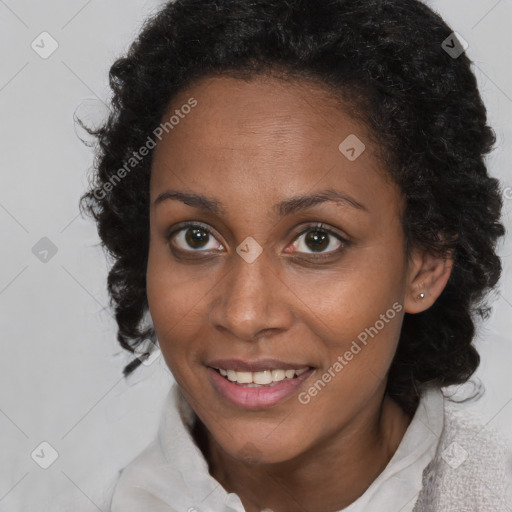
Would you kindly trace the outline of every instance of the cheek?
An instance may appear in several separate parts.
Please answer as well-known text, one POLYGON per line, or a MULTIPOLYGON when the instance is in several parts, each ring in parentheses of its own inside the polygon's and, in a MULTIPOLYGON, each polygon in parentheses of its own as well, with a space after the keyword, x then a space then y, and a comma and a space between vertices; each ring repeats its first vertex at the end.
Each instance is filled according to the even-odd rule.
POLYGON ((161 328, 162 334, 174 326, 179 329, 180 324, 184 323, 189 316, 194 314, 195 309, 199 309, 202 305, 201 299, 205 297, 209 288, 201 276, 204 272, 198 265, 190 269, 185 269, 174 262, 167 246, 163 243, 151 242, 149 251, 146 278, 146 289, 150 311, 156 328, 161 328))
POLYGON ((361 314, 361 319, 346 328, 340 322, 340 336, 330 338, 324 364, 319 370, 318 374, 300 394, 299 401, 312 416, 324 418, 328 430, 334 431, 352 418, 354 414, 371 401, 384 384, 386 376, 395 353, 401 325, 401 313, 396 311, 400 306, 396 304, 395 308, 383 309, 387 323, 379 318, 373 319, 373 315, 361 314), (365 317, 372 318, 371 322, 365 317))
POLYGON ((186 277, 188 275, 178 271, 167 256, 161 251, 154 251, 150 249, 146 277, 146 290, 149 309, 161 350, 168 366, 175 376, 178 366, 183 369, 188 366, 182 364, 187 355, 193 353, 193 345, 198 342, 198 337, 194 335, 203 314, 204 302, 200 300, 206 293, 200 293, 201 284, 197 281, 186 277))
POLYGON ((302 308, 307 322, 316 339, 321 341, 324 355, 320 378, 325 374, 325 380, 332 381, 336 393, 351 394, 357 389, 364 394, 365 389, 370 390, 385 377, 395 353, 401 329, 403 314, 403 276, 401 263, 395 255, 381 252, 375 257, 378 247, 366 250, 367 257, 363 254, 358 254, 357 263, 351 261, 336 272, 324 277, 319 273, 317 279, 303 280, 300 286, 288 282, 294 293, 303 304, 302 308))
POLYGON ((395 337, 399 331, 395 318, 403 302, 403 292, 401 267, 393 262, 384 263, 381 258, 379 264, 372 258, 364 258, 364 255, 359 255, 331 272, 321 271, 304 273, 298 272, 286 275, 283 280, 285 285, 283 289, 289 289, 292 293, 287 294, 293 299, 293 303, 309 320, 312 331, 322 333, 322 339, 335 348, 340 348, 340 340, 356 339, 358 335, 378 322, 377 329, 385 331, 393 330, 395 337))

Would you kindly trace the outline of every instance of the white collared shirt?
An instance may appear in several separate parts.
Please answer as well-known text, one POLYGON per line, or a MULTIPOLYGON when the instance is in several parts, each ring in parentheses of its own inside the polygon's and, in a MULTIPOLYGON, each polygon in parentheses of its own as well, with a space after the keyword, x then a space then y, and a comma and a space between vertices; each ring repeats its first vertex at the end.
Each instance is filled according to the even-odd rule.
MULTIPOLYGON (((180 391, 175 383, 166 395, 157 438, 129 464, 125 467, 114 490, 110 512, 246 512, 237 494, 228 492, 209 474, 207 462, 192 436, 190 430, 194 417, 194 413, 180 391)), ((412 512, 422 485, 423 470, 435 455, 444 424, 444 398, 440 389, 431 387, 425 390, 416 412, 396 452, 384 470, 363 494, 354 502, 342 512, 412 512)))

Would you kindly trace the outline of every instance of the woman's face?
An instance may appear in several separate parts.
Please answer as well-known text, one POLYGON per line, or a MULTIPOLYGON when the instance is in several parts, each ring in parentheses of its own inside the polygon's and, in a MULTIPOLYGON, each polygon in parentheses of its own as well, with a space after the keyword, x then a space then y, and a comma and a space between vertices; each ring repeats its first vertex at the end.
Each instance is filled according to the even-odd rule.
POLYGON ((383 179, 381 168, 363 126, 345 115, 323 90, 307 84, 286 84, 276 79, 244 81, 218 76, 201 81, 177 96, 163 121, 177 115, 155 148, 150 188, 150 245, 147 272, 147 291, 150 311, 164 358, 188 401, 220 446, 234 458, 272 462, 290 460, 354 425, 382 402, 387 372, 395 352, 412 276, 406 260, 400 214, 403 203, 398 190, 383 179), (292 371, 306 369, 299 377, 292 371))

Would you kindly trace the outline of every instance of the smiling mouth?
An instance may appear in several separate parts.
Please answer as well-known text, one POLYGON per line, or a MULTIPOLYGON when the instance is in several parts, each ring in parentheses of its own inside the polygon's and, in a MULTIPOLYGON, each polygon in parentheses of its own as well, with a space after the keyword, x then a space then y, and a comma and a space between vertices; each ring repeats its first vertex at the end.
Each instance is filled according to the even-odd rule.
POLYGON ((298 369, 282 369, 266 370, 254 372, 228 370, 221 368, 211 368, 214 370, 227 380, 240 386, 247 387, 271 387, 284 381, 289 381, 295 379, 312 368, 308 366, 298 369))

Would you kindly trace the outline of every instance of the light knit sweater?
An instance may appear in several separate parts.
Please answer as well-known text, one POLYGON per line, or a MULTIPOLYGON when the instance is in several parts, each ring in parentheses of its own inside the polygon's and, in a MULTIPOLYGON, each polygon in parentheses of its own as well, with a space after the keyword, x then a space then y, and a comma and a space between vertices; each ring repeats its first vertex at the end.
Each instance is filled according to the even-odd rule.
POLYGON ((434 459, 428 464, 423 473, 423 488, 414 507, 414 512, 512 512, 512 458, 510 446, 499 434, 488 425, 481 424, 478 419, 458 404, 445 400, 445 424, 434 459))
MULTIPOLYGON (((470 414, 464 404, 453 402, 444 396, 439 389, 429 388, 424 393, 414 417, 395 454, 385 469, 361 497, 342 511, 351 512, 512 512, 512 450, 489 425, 479 424, 476 416, 470 414)), ((196 416, 175 384, 167 396, 157 438, 122 471, 114 491, 109 510, 116 512, 245 512, 238 494, 229 493, 209 474, 207 462, 191 436, 190 427, 196 416)))

